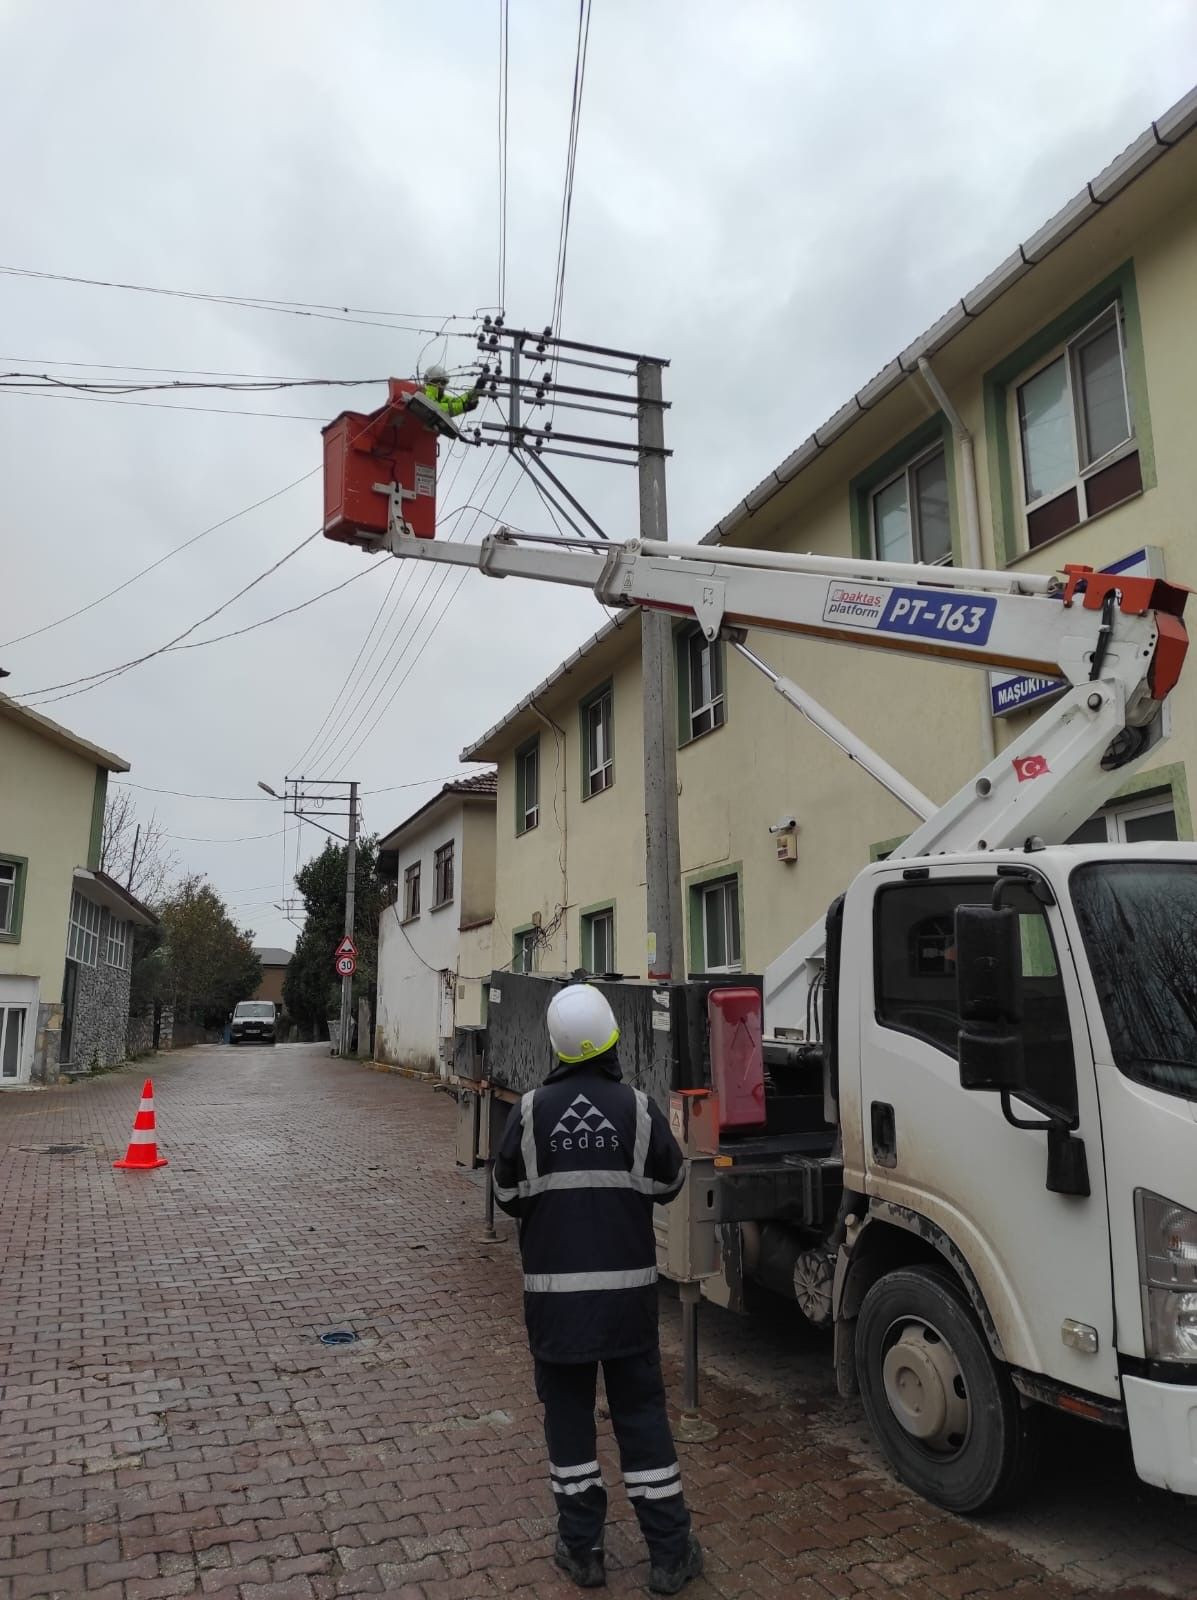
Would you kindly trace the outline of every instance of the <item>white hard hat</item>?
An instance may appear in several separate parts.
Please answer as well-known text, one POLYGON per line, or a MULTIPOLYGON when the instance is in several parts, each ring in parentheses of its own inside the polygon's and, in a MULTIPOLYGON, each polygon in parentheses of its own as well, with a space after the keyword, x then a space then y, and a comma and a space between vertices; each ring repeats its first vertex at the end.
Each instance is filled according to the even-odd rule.
POLYGON ((449 374, 445 367, 435 362, 425 370, 425 381, 442 385, 448 382, 449 374))
POLYGON ((547 1011, 547 1024, 550 1040, 556 1054, 565 1062, 576 1063, 596 1057, 611 1049, 618 1041, 619 1031, 611 1006, 599 990, 588 984, 572 984, 559 991, 550 1002, 547 1011))

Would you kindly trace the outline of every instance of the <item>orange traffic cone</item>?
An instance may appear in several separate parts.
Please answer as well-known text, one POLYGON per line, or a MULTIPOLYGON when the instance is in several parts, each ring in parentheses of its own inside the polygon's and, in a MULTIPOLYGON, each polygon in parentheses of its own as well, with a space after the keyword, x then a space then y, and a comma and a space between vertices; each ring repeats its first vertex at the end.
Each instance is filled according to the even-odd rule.
POLYGON ((156 1131, 152 1080, 146 1079, 143 1087, 142 1096, 125 1158, 114 1162, 113 1167, 123 1169, 151 1169, 165 1166, 168 1162, 157 1154, 156 1131))

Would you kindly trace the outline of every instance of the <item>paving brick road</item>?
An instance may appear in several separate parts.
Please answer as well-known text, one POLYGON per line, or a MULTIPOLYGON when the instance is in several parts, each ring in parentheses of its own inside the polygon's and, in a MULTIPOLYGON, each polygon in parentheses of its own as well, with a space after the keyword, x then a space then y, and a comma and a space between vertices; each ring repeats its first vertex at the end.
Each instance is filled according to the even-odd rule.
MULTIPOLYGON (((154 1173, 114 1172, 136 1109, 141 1073, 131 1068, 76 1087, 0 1095, 0 1342, 6 1378, 0 1410, 0 1600, 56 1596, 112 1600, 219 1595, 238 1600, 311 1600, 359 1593, 417 1600, 552 1600, 577 1593, 550 1564, 551 1508, 511 1243, 482 1245, 478 1184, 453 1166, 453 1102, 427 1085, 334 1060, 320 1047, 194 1050, 154 1063, 160 1142, 171 1165, 154 1173), (341 1328, 359 1335, 350 1346, 325 1348, 318 1335, 341 1328)), ((853 1409, 831 1394, 822 1345, 778 1307, 750 1327, 708 1314, 704 1400, 721 1431, 713 1442, 681 1448, 689 1497, 708 1556, 708 1576, 686 1591, 696 1599, 783 1596, 798 1600, 1150 1598, 1197 1594, 1197 1511, 1136 1484, 1118 1437, 1066 1431, 1053 1441, 1043 1495, 999 1523, 968 1523, 937 1512, 892 1483, 872 1453, 853 1409)), ((639 1593, 648 1569, 619 1486, 609 1425, 599 1441, 612 1489, 611 1592, 639 1593)), ((676 1350, 675 1306, 664 1305, 666 1352, 676 1350)))

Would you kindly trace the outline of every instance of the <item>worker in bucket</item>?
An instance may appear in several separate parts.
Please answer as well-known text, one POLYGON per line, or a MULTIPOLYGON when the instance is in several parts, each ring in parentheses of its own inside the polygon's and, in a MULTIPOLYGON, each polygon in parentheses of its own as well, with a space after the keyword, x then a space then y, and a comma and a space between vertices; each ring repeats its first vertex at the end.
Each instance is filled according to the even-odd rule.
POLYGON ((476 409, 480 397, 475 387, 462 394, 453 395, 448 392, 449 372, 439 363, 429 366, 424 373, 423 395, 447 416, 456 416, 476 409))
POLYGON ((599 990, 586 982, 560 988, 548 1005, 547 1026, 556 1064, 541 1087, 525 1095, 511 1113, 494 1167, 494 1192, 498 1206, 519 1220, 526 1325, 544 1417, 551 1483, 559 1515, 555 1562, 581 1589, 605 1585, 603 1534, 608 1502, 596 1448, 596 1380, 600 1362, 625 1485, 650 1552, 650 1590, 672 1596, 702 1571, 702 1552, 692 1531, 668 1419, 660 1358, 653 1206, 674 1200, 683 1184, 682 1154, 663 1114, 644 1092, 622 1082, 616 1047, 620 1036, 611 1007, 599 990))

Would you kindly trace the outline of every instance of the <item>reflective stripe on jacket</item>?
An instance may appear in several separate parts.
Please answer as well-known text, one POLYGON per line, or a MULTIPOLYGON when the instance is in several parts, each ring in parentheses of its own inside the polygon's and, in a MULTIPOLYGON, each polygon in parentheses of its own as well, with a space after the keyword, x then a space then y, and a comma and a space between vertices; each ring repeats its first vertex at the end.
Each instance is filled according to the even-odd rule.
POLYGON ((657 1342, 657 1274, 652 1205, 673 1200, 684 1178, 681 1152, 660 1109, 644 1092, 622 1083, 614 1049, 593 1061, 557 1068, 539 1089, 526 1093, 510 1115, 494 1168, 494 1193, 501 1208, 519 1219, 526 1317, 532 1354, 541 1360, 568 1363, 620 1357, 651 1348, 657 1342))

